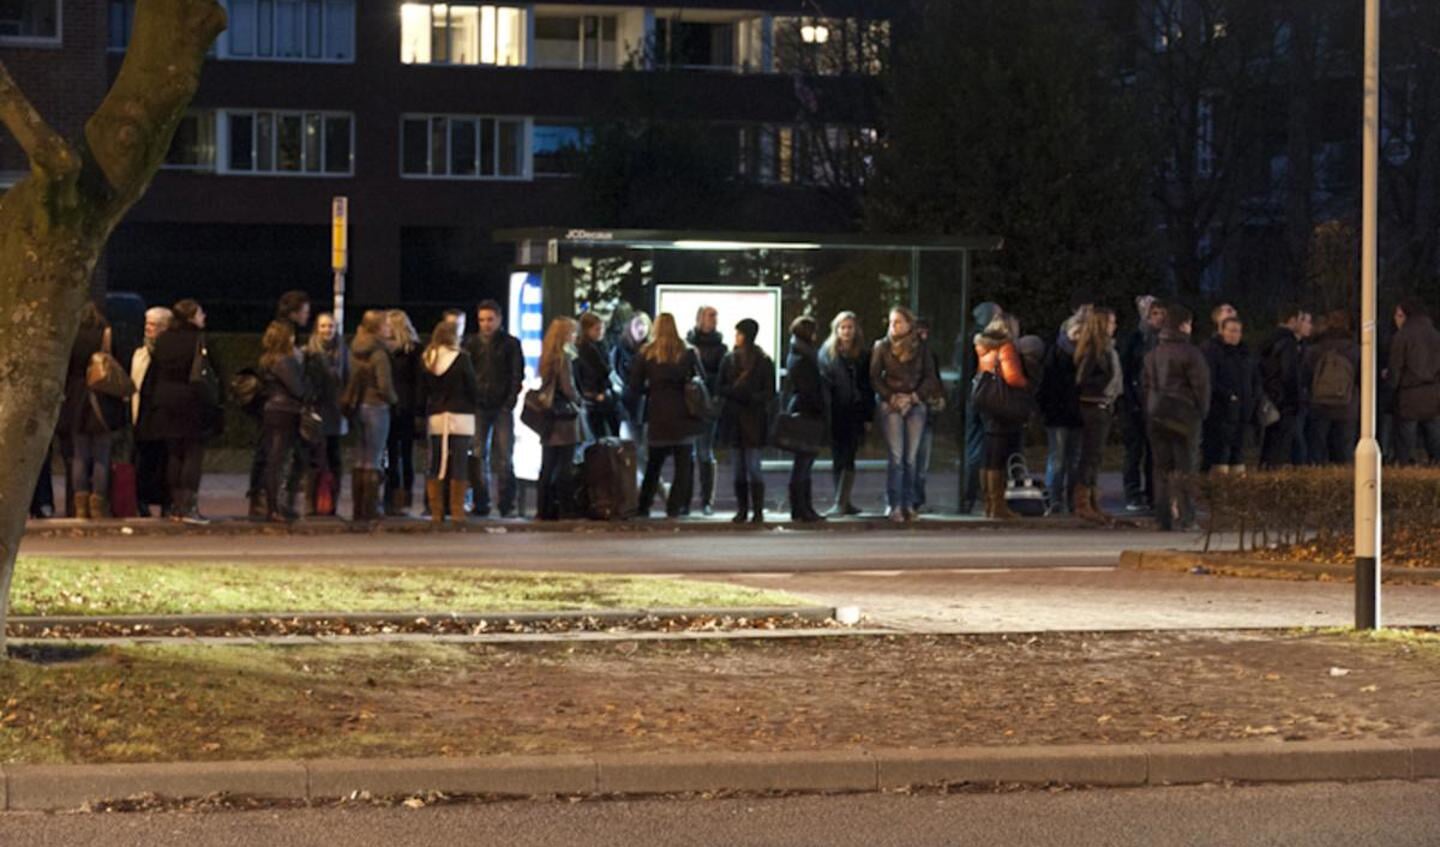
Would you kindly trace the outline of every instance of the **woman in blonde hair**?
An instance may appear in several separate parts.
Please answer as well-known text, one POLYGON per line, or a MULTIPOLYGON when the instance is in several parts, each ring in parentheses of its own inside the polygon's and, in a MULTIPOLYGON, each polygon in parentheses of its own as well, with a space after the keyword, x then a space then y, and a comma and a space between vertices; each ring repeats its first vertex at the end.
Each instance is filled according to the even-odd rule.
POLYGON ((423 369, 418 400, 427 416, 429 436, 429 458, 426 482, 426 499, 432 523, 442 523, 448 507, 451 520, 463 522, 469 485, 467 457, 470 452, 476 428, 476 415, 480 400, 476 374, 469 356, 463 354, 459 345, 458 322, 447 319, 438 323, 422 356, 423 369))
POLYGON ((1113 418, 1113 408, 1123 389, 1120 361, 1112 339, 1117 315, 1111 310, 1097 307, 1086 314, 1076 341, 1075 361, 1075 378, 1082 428, 1080 459, 1072 500, 1075 514, 1083 519, 1099 523, 1108 523, 1111 519, 1099 510, 1097 488, 1099 468, 1113 418))
POLYGON ((311 475, 306 483, 306 513, 334 515, 339 498, 341 473, 341 440, 348 432, 348 422, 340 408, 340 394, 349 378, 349 359, 344 339, 332 314, 323 312, 315 319, 315 328, 309 337, 304 352, 306 378, 322 421, 324 444, 307 445, 311 475), (320 487, 322 479, 329 485, 327 509, 320 510, 320 487))
POLYGON ((890 521, 895 522, 911 521, 916 518, 915 497, 916 460, 931 401, 943 394, 934 358, 915 329, 916 318, 909 309, 897 306, 890 311, 888 335, 875 343, 870 364, 870 378, 881 404, 881 418, 888 448, 887 495, 890 521))
POLYGON ((386 320, 391 332, 389 346, 392 362, 392 375, 398 400, 392 408, 391 425, 388 438, 385 490, 385 505, 387 516, 404 516, 412 504, 415 478, 414 462, 415 422, 420 412, 417 395, 422 370, 420 338, 410 318, 404 310, 393 309, 386 311, 386 320))
POLYGON ((866 428, 874 417, 875 399, 869 376, 870 351, 866 346, 858 318, 854 312, 842 311, 835 316, 830 325, 830 332, 819 353, 820 370, 830 412, 830 435, 834 489, 834 504, 827 514, 831 516, 848 516, 861 514, 852 502, 857 454, 865 438, 866 428))
POLYGON ((671 490, 667 504, 667 516, 674 518, 682 515, 691 491, 692 445, 704 420, 691 416, 685 400, 686 385, 701 372, 698 358, 680 337, 674 316, 663 312, 654 323, 649 341, 631 362, 627 383, 628 394, 645 404, 645 439, 649 451, 639 497, 638 516, 648 517, 666 458, 673 457, 675 467, 671 490))
POLYGON ((543 342, 539 371, 542 393, 549 392, 553 397, 550 415, 542 439, 543 450, 539 482, 537 517, 541 520, 557 520, 562 516, 562 490, 573 476, 573 462, 576 445, 584 440, 584 419, 581 413, 582 399, 574 380, 575 339, 578 322, 568 317, 559 317, 552 320, 543 342))

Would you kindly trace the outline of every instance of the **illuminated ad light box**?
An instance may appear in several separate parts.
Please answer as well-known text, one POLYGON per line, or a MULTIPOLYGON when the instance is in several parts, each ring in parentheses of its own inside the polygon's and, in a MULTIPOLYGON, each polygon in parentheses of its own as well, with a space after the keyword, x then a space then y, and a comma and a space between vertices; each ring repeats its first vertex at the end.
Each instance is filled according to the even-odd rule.
POLYGON ((514 434, 513 470, 517 480, 538 481, 541 462, 542 446, 538 435, 520 420, 525 392, 540 388, 539 367, 545 329, 544 325, 542 276, 540 271, 513 271, 510 276, 507 328, 520 340, 524 361, 524 388, 514 410, 514 434))
POLYGON ((777 287, 665 284, 656 286, 656 314, 668 312, 674 315, 682 337, 694 327, 698 309, 703 306, 713 306, 718 312, 718 328, 728 348, 733 346, 734 328, 739 321, 748 318, 758 322, 759 332, 755 342, 777 363, 777 380, 783 362, 782 335, 781 289, 777 287))

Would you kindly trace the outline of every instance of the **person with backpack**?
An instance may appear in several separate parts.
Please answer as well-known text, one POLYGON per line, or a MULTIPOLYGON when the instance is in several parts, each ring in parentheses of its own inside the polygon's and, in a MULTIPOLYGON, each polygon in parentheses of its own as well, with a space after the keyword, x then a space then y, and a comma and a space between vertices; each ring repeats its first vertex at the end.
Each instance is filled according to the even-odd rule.
MULTIPOLYGON (((972 402, 981 403, 984 381, 997 380, 1010 390, 1026 392, 1032 388, 1030 380, 1026 375, 1024 361, 1017 347, 1018 323, 1009 316, 1001 314, 973 338, 977 359, 977 369, 972 402)), ((1014 520, 1018 518, 1006 503, 1007 468, 1016 434, 1022 432, 1025 424, 1016 420, 1003 419, 981 408, 980 412, 985 431, 985 446, 982 475, 982 486, 985 502, 985 517, 997 520, 1014 520)))
POLYGON ((1261 390, 1258 363, 1243 342, 1243 324, 1237 317, 1221 318, 1220 331, 1200 346, 1209 371, 1211 391, 1210 408, 1203 425, 1201 472, 1242 475, 1245 470, 1246 435, 1253 419, 1261 390))
POLYGON ((427 416, 429 452, 426 480, 427 509, 432 524, 443 523, 447 510, 452 521, 464 521, 465 503, 469 488, 468 458, 476 428, 476 412, 479 406, 479 389, 471 359, 461 349, 457 330, 464 324, 446 319, 436 325, 422 357, 423 368, 417 401, 427 416))
POLYGON ((349 423, 341 409, 340 396, 349 379, 350 371, 349 355, 341 332, 332 314, 322 313, 316 317, 314 330, 310 335, 304 349, 305 378, 311 391, 315 410, 321 416, 322 441, 308 446, 309 474, 305 484, 305 515, 332 516, 336 514, 341 490, 342 459, 341 442, 349 430, 349 423))
POLYGON ((1360 347, 1353 335, 1349 312, 1335 309, 1325 316, 1323 330, 1306 349, 1302 366, 1302 379, 1309 387, 1309 411, 1307 419, 1307 456, 1311 465, 1349 464, 1353 459, 1356 444, 1360 411, 1360 347))
POLYGON ((1280 413, 1279 419, 1265 430, 1263 435, 1260 464, 1263 469, 1277 469, 1292 462, 1298 423, 1304 404, 1301 340, 1302 312, 1298 306, 1288 305, 1280 309, 1279 324, 1273 337, 1261 351, 1260 368, 1264 392, 1280 413))
POLYGON ((1209 416, 1211 397, 1209 369, 1203 355, 1190 341, 1192 317, 1188 309, 1177 304, 1167 306, 1165 329, 1161 331, 1156 348, 1145 357, 1142 386, 1151 443, 1154 453, 1156 480, 1156 514, 1161 531, 1188 530, 1195 522, 1195 501, 1189 476, 1194 473, 1202 422, 1209 416))
POLYGON ((64 390, 64 400, 56 430, 69 439, 71 447, 69 472, 72 486, 72 515, 82 520, 110 518, 110 470, 112 434, 125 429, 125 399, 91 388, 89 375, 94 369, 97 356, 112 362, 112 328, 95 302, 87 302, 82 310, 80 325, 71 349, 64 390))
POLYGON ((722 399, 718 436, 721 443, 732 448, 731 459, 734 465, 734 490, 737 501, 737 511, 732 521, 762 523, 764 519, 765 487, 762 474, 761 453, 769 441, 776 377, 774 362, 755 342, 760 328, 756 321, 746 318, 736 324, 732 347, 722 361, 717 382, 717 393, 722 399))
POLYGON ((1430 464, 1440 463, 1440 337, 1422 301, 1417 298, 1406 298, 1397 306, 1394 316, 1397 331, 1391 346, 1388 371, 1389 381, 1396 391, 1396 462, 1402 466, 1413 462, 1417 441, 1423 437, 1430 464))
POLYGON ((364 313, 350 350, 350 378, 341 404, 352 416, 360 437, 352 479, 352 518, 356 521, 372 521, 381 519, 379 504, 392 407, 399 401, 394 385, 391 359, 388 346, 393 333, 382 310, 369 310, 364 313))

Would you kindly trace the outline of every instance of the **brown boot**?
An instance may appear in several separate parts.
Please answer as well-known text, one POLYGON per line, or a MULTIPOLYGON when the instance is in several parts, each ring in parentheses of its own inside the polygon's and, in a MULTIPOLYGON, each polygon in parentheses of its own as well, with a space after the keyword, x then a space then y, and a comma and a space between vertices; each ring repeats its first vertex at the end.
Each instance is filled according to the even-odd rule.
POLYGON ((89 498, 89 515, 91 519, 107 519, 112 517, 109 499, 105 495, 92 493, 89 498))
POLYGON ((1073 490, 1074 513, 1078 517, 1086 521, 1099 524, 1109 524, 1109 519, 1096 508, 1096 501, 1094 489, 1083 485, 1077 485, 1073 490))
POLYGON ((82 520, 87 520, 91 518, 90 509, 90 492, 75 492, 73 495, 73 504, 72 517, 82 520))
MULTIPOLYGON (((449 501, 449 511, 453 520, 463 523, 465 514, 465 502, 469 489, 468 480, 459 480, 451 479, 448 487, 449 501)), ((436 508, 432 506, 432 514, 436 508)))
POLYGON ((405 492, 397 488, 393 488, 388 493, 386 515, 394 517, 409 517, 406 511, 405 492))
POLYGON ((993 519, 1004 521, 1018 520, 1018 516, 1009 508, 1006 499, 1006 471, 996 469, 983 471, 988 478, 987 491, 987 501, 989 505, 987 512, 993 519))
POLYGON ((438 479, 428 479, 425 484, 426 502, 430 515, 430 519, 433 524, 439 524, 443 523, 445 511, 445 481, 438 479))

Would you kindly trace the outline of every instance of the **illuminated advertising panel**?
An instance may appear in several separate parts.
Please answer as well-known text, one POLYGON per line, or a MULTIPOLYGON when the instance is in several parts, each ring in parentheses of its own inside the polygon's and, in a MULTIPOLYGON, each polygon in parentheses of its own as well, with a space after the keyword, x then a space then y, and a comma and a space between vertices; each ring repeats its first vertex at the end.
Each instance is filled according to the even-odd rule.
POLYGON ((656 290, 656 313, 669 312, 674 315, 682 337, 694 326, 697 313, 701 306, 712 306, 718 311, 718 326, 728 348, 733 343, 734 327, 739 321, 748 318, 756 321, 760 328, 755 343, 777 363, 777 379, 784 358, 782 345, 784 329, 781 325, 781 289, 774 287, 705 285, 657 285, 656 290))
POLYGON ((518 480, 535 481, 539 476, 542 448, 538 435, 519 420, 524 403, 524 393, 539 387, 539 364, 542 351, 544 331, 542 274, 537 270, 519 270, 511 273, 510 278, 507 324, 509 331, 520 340, 524 359, 524 389, 514 411, 515 440, 513 458, 513 471, 518 480))

